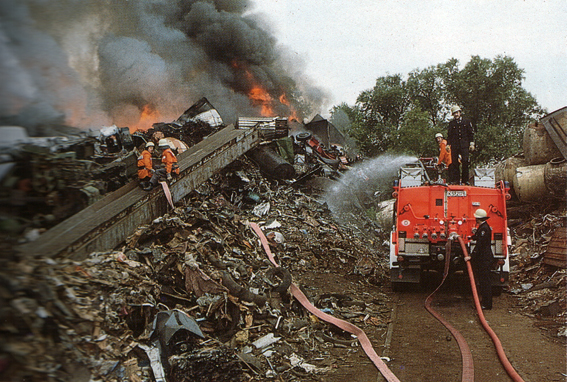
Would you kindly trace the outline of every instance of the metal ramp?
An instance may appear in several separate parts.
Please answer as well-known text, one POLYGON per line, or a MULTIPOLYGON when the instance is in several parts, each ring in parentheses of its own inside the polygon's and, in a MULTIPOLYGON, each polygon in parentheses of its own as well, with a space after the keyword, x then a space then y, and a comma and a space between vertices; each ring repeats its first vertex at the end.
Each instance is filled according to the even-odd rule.
MULTIPOLYGON (((91 252, 108 250, 120 244, 139 227, 166 213, 169 207, 163 191, 159 188, 147 193, 140 188, 135 180, 55 226, 43 234, 35 241, 20 246, 16 249, 25 255, 51 257, 59 256, 80 259, 84 258, 91 252)), ((181 175, 170 186, 173 202, 177 202, 219 170, 259 144, 259 135, 256 129, 236 129, 231 125, 193 146, 177 157, 181 175)))

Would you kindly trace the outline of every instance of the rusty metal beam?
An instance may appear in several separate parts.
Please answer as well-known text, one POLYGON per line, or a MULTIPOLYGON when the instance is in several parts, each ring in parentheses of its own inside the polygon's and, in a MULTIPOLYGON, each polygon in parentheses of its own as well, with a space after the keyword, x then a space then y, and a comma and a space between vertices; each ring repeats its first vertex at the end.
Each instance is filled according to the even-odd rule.
MULTIPOLYGON (((53 257, 57 256, 78 259, 85 258, 90 252, 103 251, 113 248, 121 243, 139 227, 166 213, 169 207, 161 188, 148 193, 138 188, 138 181, 133 181, 47 231, 36 241, 22 245, 17 248, 21 253, 32 256, 53 257)), ((236 129, 231 125, 190 148, 179 156, 180 177, 170 187, 174 202, 178 201, 218 171, 259 144, 259 135, 255 129, 236 129)))

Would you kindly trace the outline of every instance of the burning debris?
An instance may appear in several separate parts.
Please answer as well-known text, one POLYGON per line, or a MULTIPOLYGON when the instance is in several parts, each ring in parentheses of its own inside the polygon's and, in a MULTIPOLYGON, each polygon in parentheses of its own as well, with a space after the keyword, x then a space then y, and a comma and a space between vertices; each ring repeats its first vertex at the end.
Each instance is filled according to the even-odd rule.
MULTIPOLYGON (((107 125, 128 126, 133 130, 147 130, 156 121, 172 121, 185 106, 188 99, 195 99, 201 94, 209 94, 212 104, 222 105, 222 119, 234 121, 240 114, 270 117, 280 115, 301 119, 322 107, 328 98, 323 91, 311 83, 278 46, 276 38, 262 27, 265 23, 262 16, 253 12, 253 4, 246 0, 236 2, 216 1, 172 1, 156 6, 154 1, 142 0, 135 4, 116 2, 110 6, 102 0, 86 0, 69 7, 61 0, 44 3, 28 0, 6 0, 0 6, 0 49, 3 53, 0 61, 4 82, 0 110, 0 124, 24 126, 32 136, 50 135, 48 125, 67 125, 87 129, 107 125)), ((200 119, 213 128, 218 127, 220 115, 210 115, 200 119)))
MULTIPOLYGON (((4 230, 19 232, 23 230, 44 230, 60 222, 135 179, 137 168, 137 159, 147 142, 157 143, 165 138, 175 149, 177 155, 226 127, 219 113, 204 96, 171 123, 158 122, 145 131, 138 130, 132 133, 128 127, 108 126, 97 132, 78 132, 74 135, 46 138, 29 138, 22 128, 11 127, 2 129, 12 132, 14 139, 2 148, 3 156, 0 189, 2 195, 4 230)), ((305 181, 307 176, 336 174, 339 166, 345 171, 348 161, 336 150, 326 150, 311 133, 308 140, 303 139, 301 134, 290 136, 291 129, 287 118, 275 117, 251 117, 238 119, 237 124, 242 128, 257 129, 264 139, 263 147, 250 154, 251 158, 260 155, 256 160, 268 174, 281 179, 290 179, 300 176, 296 181, 305 181)), ((306 129, 296 120, 293 124, 295 129, 306 129)))
MULTIPOLYGON (((334 155, 314 134, 289 131, 291 135, 264 141, 260 149, 286 169, 265 176, 267 158, 256 159, 258 167, 247 156, 230 164, 182 200, 174 210, 140 227, 118 248, 94 252, 85 259, 2 257, 0 328, 3 338, 0 373, 7 380, 104 380, 229 381, 278 379, 292 381, 331 376, 345 357, 366 359, 354 338, 308 313, 288 291, 291 282, 298 285, 319 309, 363 328, 376 339, 385 334, 390 312, 390 301, 379 287, 387 284, 387 228, 363 212, 377 206, 380 195, 368 194, 367 189, 377 190, 377 182, 408 158, 379 158, 354 165, 347 160, 334 167, 320 155, 334 155), (271 267, 249 222, 260 225, 282 269, 271 267), (330 209, 343 208, 342 213, 331 214, 330 209), (285 176, 288 169, 296 175, 285 176)), ((554 232, 565 227, 563 215, 553 212, 527 223, 520 219, 513 226, 514 241, 512 269, 516 282, 510 287, 527 314, 542 318, 541 326, 555 336, 564 336, 565 271, 544 263, 554 232)), ((132 134, 133 143, 151 140, 163 130, 132 134)), ((92 147, 102 146, 101 139, 89 137, 92 147)), ((120 143, 122 129, 109 129, 120 143)), ((183 122, 197 125, 194 116, 183 122)))

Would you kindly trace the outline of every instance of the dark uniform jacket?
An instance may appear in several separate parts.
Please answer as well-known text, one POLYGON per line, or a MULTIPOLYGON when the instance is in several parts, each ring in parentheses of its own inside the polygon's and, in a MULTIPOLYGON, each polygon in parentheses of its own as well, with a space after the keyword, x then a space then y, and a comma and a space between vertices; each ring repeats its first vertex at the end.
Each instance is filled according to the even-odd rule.
POLYGON ((448 130, 447 141, 451 148, 457 151, 460 149, 468 149, 471 142, 474 142, 474 131, 472 123, 470 120, 463 118, 458 119, 460 120, 454 119, 449 122, 448 130))
POLYGON ((476 240, 476 245, 471 255, 473 263, 479 265, 481 264, 490 266, 494 260, 491 246, 492 230, 486 221, 483 221, 478 228, 476 232, 472 237, 473 240, 476 240))

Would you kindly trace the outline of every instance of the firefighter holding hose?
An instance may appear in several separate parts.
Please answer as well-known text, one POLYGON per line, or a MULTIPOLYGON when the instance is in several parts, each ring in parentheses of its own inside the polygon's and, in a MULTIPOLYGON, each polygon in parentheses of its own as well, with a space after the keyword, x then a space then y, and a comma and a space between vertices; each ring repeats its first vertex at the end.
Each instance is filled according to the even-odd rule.
POLYGON ((484 209, 477 209, 474 214, 478 228, 471 238, 477 242, 470 256, 465 257, 465 261, 471 260, 475 276, 478 282, 481 299, 481 305, 483 310, 488 310, 492 309, 492 292, 491 269, 494 259, 491 246, 492 234, 492 230, 487 221, 488 218, 487 213, 484 209))
POLYGON ((436 165, 440 178, 441 177, 441 173, 444 169, 449 167, 452 162, 450 146, 449 146, 441 133, 436 133, 435 138, 439 146, 439 154, 438 161, 436 165))
POLYGON ((179 174, 180 170, 177 161, 177 156, 172 152, 173 145, 166 139, 160 139, 158 143, 158 148, 161 152, 162 166, 156 169, 151 177, 150 181, 148 186, 143 189, 146 191, 150 191, 157 186, 157 183, 165 178, 169 183, 172 179, 172 174, 179 174))

